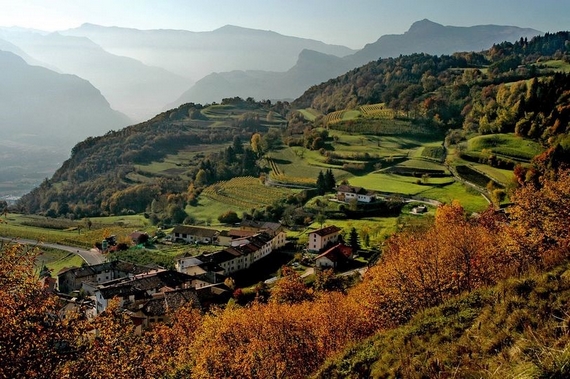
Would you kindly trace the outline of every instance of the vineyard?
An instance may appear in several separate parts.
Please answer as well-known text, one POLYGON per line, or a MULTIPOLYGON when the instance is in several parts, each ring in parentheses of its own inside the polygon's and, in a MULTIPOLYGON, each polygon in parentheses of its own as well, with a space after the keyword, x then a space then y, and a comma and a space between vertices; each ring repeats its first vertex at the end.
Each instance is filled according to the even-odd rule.
POLYGON ((364 105, 360 107, 360 110, 363 115, 368 117, 383 118, 387 118, 391 119, 400 116, 404 116, 404 112, 398 112, 386 107, 382 102, 378 104, 364 105))
POLYGON ((342 111, 338 111, 332 112, 326 115, 323 120, 325 124, 325 125, 337 123, 342 121, 343 119, 343 115, 345 112, 343 109, 342 111))
POLYGON ((266 161, 271 169, 270 178, 274 183, 286 186, 314 187, 316 184, 316 180, 312 178, 304 177, 298 177, 286 176, 272 158, 266 156, 266 161))
POLYGON ((257 207, 270 205, 277 200, 287 197, 291 192, 286 189, 266 186, 262 184, 258 178, 250 177, 237 177, 230 180, 219 182, 206 188, 202 193, 202 195, 212 200, 232 206, 235 206, 244 209, 259 208, 257 207))

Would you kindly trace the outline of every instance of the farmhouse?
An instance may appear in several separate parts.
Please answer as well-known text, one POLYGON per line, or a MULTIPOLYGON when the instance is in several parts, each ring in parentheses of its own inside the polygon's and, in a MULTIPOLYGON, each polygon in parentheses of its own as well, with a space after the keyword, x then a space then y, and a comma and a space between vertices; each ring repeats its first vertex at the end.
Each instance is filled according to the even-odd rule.
POLYGON ((334 244, 338 241, 341 229, 333 225, 334 226, 328 226, 312 232, 308 235, 309 239, 308 244, 308 251, 319 251, 325 248, 330 245, 334 244))
MULTIPOLYGON (((226 275, 249 268, 251 264, 270 254, 279 243, 274 241, 278 237, 272 238, 268 233, 259 233, 250 237, 233 240, 231 245, 219 251, 208 254, 203 254, 197 257, 195 257, 212 267, 220 267, 222 275, 226 275)), ((278 241, 284 241, 282 238, 278 241)))
POLYGON ((281 232, 285 231, 283 227, 280 223, 272 222, 262 222, 251 220, 243 220, 240 224, 240 230, 253 232, 255 233, 264 232, 268 234, 273 237, 274 237, 281 232))
POLYGON ((348 260, 352 258, 352 248, 343 244, 337 244, 324 252, 315 259, 315 263, 317 268, 336 268, 345 264, 348 260))
POLYGON ((427 212, 427 207, 424 205, 421 205, 414 207, 411 211, 412 214, 422 214, 427 212))
POLYGON ((348 185, 341 185, 336 188, 337 194, 337 200, 346 202, 350 202, 352 200, 356 200, 363 203, 368 203, 372 202, 376 200, 376 193, 373 191, 369 191, 362 187, 355 187, 348 185))
POLYGON ((179 240, 183 240, 189 243, 196 243, 211 244, 217 242, 217 238, 219 231, 212 229, 197 227, 182 225, 178 225, 174 227, 172 232, 171 237, 173 241, 179 240))
POLYGON ((156 295, 165 292, 177 289, 183 289, 192 288, 192 282, 195 277, 175 271, 167 270, 156 272, 140 274, 132 277, 119 279, 99 285, 95 291, 97 315, 107 308, 109 300, 114 298, 118 298, 120 307, 127 309, 133 309, 133 306, 138 305, 151 299, 156 295))
POLYGON ((168 322, 172 312, 186 304, 191 304, 195 308, 200 308, 200 302, 196 290, 192 288, 181 288, 183 289, 168 290, 155 295, 152 298, 130 307, 127 310, 129 315, 137 327, 135 331, 140 333, 142 329, 146 329, 159 322, 168 322))
POLYGON ((218 237, 218 244, 224 246, 231 246, 233 240, 241 238, 248 237, 255 235, 258 232, 248 230, 234 229, 229 230, 225 230, 221 231, 218 237))
POLYGON ((89 283, 93 286, 105 282, 117 279, 136 275, 142 273, 154 271, 157 269, 156 267, 144 266, 122 261, 112 261, 96 265, 81 267, 76 267, 63 269, 58 273, 57 286, 58 291, 62 293, 68 293, 85 288, 84 283, 89 283))
POLYGON ((175 265, 175 270, 186 274, 194 276, 203 274, 207 272, 202 266, 204 262, 192 255, 188 255, 180 258, 176 260, 175 265))

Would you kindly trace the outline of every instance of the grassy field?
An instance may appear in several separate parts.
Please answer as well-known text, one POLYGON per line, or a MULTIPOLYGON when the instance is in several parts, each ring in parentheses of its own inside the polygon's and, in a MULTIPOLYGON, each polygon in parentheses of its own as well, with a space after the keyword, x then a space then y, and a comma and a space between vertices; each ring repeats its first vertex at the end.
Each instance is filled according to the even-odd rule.
POLYGON ((434 187, 446 186, 454 183, 454 179, 449 177, 437 178, 430 178, 426 184, 418 184, 418 178, 381 172, 382 171, 360 176, 356 176, 350 179, 349 183, 354 186, 358 186, 375 191, 382 192, 406 195, 416 195, 421 194, 434 187))
POLYGON ((513 134, 495 134, 491 135, 485 135, 472 138, 468 141, 468 151, 480 153, 485 150, 489 150, 496 154, 517 160, 529 161, 543 150, 537 142, 529 140, 516 136, 513 134))
POLYGON ((252 208, 245 208, 235 205, 230 206, 223 202, 215 200, 205 196, 200 196, 197 206, 187 206, 185 210, 187 213, 196 218, 199 223, 208 223, 212 225, 218 225, 219 223, 217 219, 219 215, 231 210, 235 211, 240 217, 245 212, 250 212, 252 208))
POLYGON ((75 254, 55 249, 51 249, 41 248, 40 250, 41 252, 38 257, 36 261, 36 266, 39 270, 44 265, 49 268, 54 278, 58 272, 67 267, 80 267, 84 263, 83 259, 79 256, 75 254))
POLYGON ((310 121, 314 121, 317 117, 322 115, 321 113, 314 109, 310 108, 305 108, 307 109, 302 109, 298 111, 303 115, 303 116, 306 120, 310 121))
POLYGON ((142 215, 107 217, 91 218, 92 225, 90 231, 83 220, 74 221, 62 219, 52 219, 41 216, 14 214, 9 214, 0 225, 0 235, 2 236, 35 240, 85 248, 89 248, 109 235, 116 235, 119 241, 129 242, 129 234, 136 230, 143 230, 151 233, 155 230, 142 215))
POLYGON ((443 203, 450 203, 454 200, 457 200, 467 212, 481 212, 488 208, 489 204, 485 198, 482 195, 460 183, 455 182, 447 186, 439 188, 435 187, 429 189, 419 194, 423 197, 437 200, 443 203))
POLYGON ((543 64, 550 68, 560 72, 570 73, 570 63, 568 63, 562 60, 549 60, 551 61, 546 61, 541 63, 543 64))
POLYGON ((470 166, 480 172, 485 174, 488 177, 496 182, 505 186, 512 182, 513 178, 513 172, 510 170, 501 169, 489 166, 489 165, 473 163, 469 163, 470 166))

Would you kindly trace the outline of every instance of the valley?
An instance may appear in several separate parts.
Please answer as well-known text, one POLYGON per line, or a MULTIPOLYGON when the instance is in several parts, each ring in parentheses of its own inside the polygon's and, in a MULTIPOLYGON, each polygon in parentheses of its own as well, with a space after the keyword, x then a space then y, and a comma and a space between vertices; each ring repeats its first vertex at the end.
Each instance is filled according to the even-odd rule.
POLYGON ((243 378, 488 377, 568 377, 570 253, 570 31, 541 34, 533 29, 502 26, 448 27, 426 20, 418 21, 404 34, 385 36, 357 51, 341 46, 230 25, 208 32, 105 27, 92 24, 48 34, 14 28, 0 29, 0 63, 0 133, 0 333, 0 377, 243 378))

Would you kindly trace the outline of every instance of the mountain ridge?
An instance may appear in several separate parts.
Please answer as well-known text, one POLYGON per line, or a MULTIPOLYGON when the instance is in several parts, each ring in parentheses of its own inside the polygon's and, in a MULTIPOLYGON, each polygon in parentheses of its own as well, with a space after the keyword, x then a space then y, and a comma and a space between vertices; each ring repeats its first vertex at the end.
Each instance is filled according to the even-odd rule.
MULTIPOLYGON (((422 52, 434 55, 449 54, 460 51, 479 51, 506 40, 512 42, 522 37, 534 36, 541 33, 533 29, 510 26, 486 25, 478 25, 470 27, 447 27, 424 18, 424 20, 414 22, 406 33, 382 36, 376 41, 366 45, 360 50, 351 55, 340 57, 331 55, 325 56, 300 52, 294 66, 287 71, 279 72, 273 70, 264 74, 258 72, 256 77, 245 83, 243 77, 248 75, 244 71, 239 81, 230 81, 236 76, 234 69, 232 75, 221 72, 216 73, 226 79, 225 85, 232 88, 231 96, 250 97, 258 99, 284 100, 298 97, 310 86, 335 77, 345 72, 377 59, 422 52), (259 76, 263 76, 267 82, 279 83, 284 72, 288 73, 288 80, 273 86, 273 92, 269 95, 256 84, 259 76), (313 70, 318 64, 322 66, 320 70, 313 70), (309 63, 310 58, 316 58, 315 62, 309 63), (466 39, 465 34, 474 34, 466 39), (317 75, 311 78, 311 72, 317 75)), ((186 102, 212 103, 220 101, 223 97, 227 97, 226 88, 206 76, 203 80, 208 84, 198 81, 179 98, 168 106, 175 107, 186 102)))

